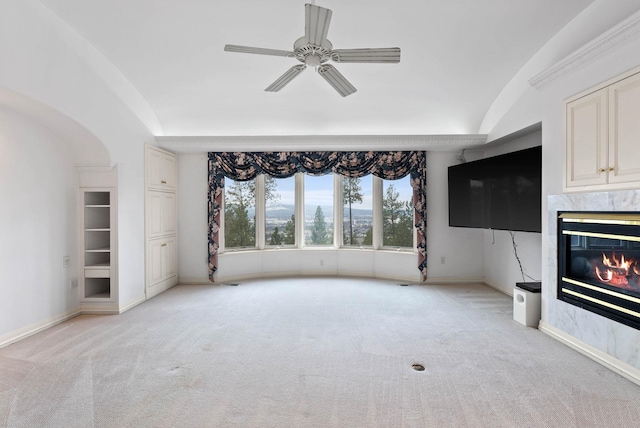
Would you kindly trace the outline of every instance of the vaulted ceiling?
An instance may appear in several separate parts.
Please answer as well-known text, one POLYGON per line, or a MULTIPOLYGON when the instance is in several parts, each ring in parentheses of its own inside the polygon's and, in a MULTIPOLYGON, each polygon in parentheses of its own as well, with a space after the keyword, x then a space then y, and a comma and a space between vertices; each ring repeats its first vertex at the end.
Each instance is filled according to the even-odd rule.
POLYGON ((292 51, 294 41, 304 34, 304 0, 181 0, 39 0, 82 36, 122 72, 152 108, 166 136, 331 135, 349 135, 470 134, 477 133, 486 112, 502 89, 526 62, 563 27, 594 0, 438 0, 352 1, 320 0, 316 3, 333 11, 328 37, 335 48, 400 47, 402 51, 400 64, 333 64, 357 89, 357 93, 343 98, 309 68, 278 93, 263 91, 297 61, 290 58, 224 52, 225 43, 292 51))

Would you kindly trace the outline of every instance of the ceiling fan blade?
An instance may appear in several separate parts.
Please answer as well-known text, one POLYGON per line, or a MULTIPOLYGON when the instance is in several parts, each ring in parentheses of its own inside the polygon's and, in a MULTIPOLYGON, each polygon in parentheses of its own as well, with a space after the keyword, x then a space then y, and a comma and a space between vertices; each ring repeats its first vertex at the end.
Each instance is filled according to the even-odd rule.
POLYGON ((245 53, 277 56, 292 57, 294 56, 293 52, 289 51, 272 49, 261 48, 227 44, 224 49, 225 51, 232 52, 245 53))
POLYGON ((306 65, 297 65, 292 67, 288 70, 273 83, 268 87, 264 90, 270 92, 277 92, 281 90, 285 86, 302 72, 306 69, 306 65))
POLYGON ((350 49, 336 49, 331 52, 331 59, 336 62, 347 63, 398 63, 400 60, 400 48, 394 47, 392 48, 372 48, 350 49))
POLYGON ((341 96, 345 97, 357 91, 355 87, 351 83, 347 81, 341 73, 339 73, 337 69, 330 65, 326 64, 318 67, 318 72, 341 96))
POLYGON ((305 4, 305 36, 309 44, 321 47, 326 40, 332 14, 331 10, 310 4, 305 4))

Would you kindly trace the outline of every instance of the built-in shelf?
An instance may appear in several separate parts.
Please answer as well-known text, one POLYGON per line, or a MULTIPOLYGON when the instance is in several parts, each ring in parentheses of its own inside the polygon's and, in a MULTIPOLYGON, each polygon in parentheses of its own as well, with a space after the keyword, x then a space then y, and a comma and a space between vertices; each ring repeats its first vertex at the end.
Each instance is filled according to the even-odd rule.
POLYGON ((92 301, 112 301, 115 296, 112 251, 114 247, 114 239, 115 235, 114 224, 113 199, 114 191, 110 189, 83 189, 82 196, 83 226, 83 240, 84 268, 82 278, 83 282, 81 299, 92 301))

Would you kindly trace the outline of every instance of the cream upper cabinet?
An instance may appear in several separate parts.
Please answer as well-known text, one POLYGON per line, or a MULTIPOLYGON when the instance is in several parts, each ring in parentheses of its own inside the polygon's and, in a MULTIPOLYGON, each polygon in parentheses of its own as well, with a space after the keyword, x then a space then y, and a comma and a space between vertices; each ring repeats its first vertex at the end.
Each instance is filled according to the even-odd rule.
POLYGON ((565 105, 565 190, 605 190, 635 187, 640 187, 640 72, 635 74, 630 74, 601 85, 590 92, 569 99, 565 105))
POLYGON ((162 190, 174 190, 176 183, 176 162, 175 155, 163 152, 163 151, 148 147, 146 157, 146 164, 145 168, 146 172, 146 187, 162 190))
POLYGON ((607 146, 607 89, 605 88, 582 97, 566 104, 566 187, 571 187, 602 184, 607 184, 607 175, 603 169, 607 168, 608 161, 607 156, 608 151, 607 146))
POLYGON ((635 182, 640 186, 640 73, 609 86, 609 165, 610 171, 608 177, 610 183, 630 183, 635 182))

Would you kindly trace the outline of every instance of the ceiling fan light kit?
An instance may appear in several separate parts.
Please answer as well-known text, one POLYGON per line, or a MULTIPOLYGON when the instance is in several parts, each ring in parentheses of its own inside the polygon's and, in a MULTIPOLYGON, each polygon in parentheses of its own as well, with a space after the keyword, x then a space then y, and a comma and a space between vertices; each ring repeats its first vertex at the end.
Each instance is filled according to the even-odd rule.
POLYGON ((260 48, 235 45, 225 45, 224 50, 230 52, 289 57, 294 58, 302 63, 292 67, 264 90, 270 92, 278 92, 309 66, 314 68, 341 96, 345 97, 357 91, 356 89, 334 66, 325 63, 330 60, 339 63, 398 63, 400 59, 400 47, 384 48, 334 49, 327 36, 332 14, 331 10, 310 4, 305 4, 305 35, 296 40, 292 51, 260 48))

